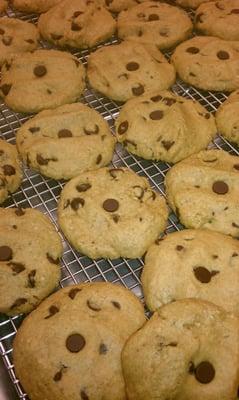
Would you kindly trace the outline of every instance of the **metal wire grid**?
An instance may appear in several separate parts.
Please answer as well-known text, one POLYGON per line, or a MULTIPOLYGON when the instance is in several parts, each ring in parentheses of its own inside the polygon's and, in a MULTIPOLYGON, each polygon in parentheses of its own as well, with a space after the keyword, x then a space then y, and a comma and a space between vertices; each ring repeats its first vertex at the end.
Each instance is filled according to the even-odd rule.
MULTIPOLYGON (((107 281, 120 283, 131 290, 139 297, 143 299, 140 281, 140 276, 143 264, 143 259, 135 259, 99 260, 95 261, 81 255, 62 237, 64 245, 64 253, 61 264, 62 274, 60 286, 64 287, 68 285, 85 281, 107 281)), ((56 213, 59 196, 63 186, 63 182, 45 178, 31 170, 24 167, 24 177, 21 188, 4 203, 5 207, 19 206, 23 208, 28 207, 37 208, 49 217, 58 229, 56 213)), ((126 152, 119 143, 117 144, 112 162, 113 166, 118 168, 124 166, 130 168, 138 174, 147 177, 152 187, 165 196, 163 182, 170 165, 162 162, 153 162, 145 160, 126 152)), ((28 399, 14 373, 12 357, 12 342, 24 317, 18 316, 11 318, 0 315, 0 353, 18 395, 20 399, 28 399)), ((225 94, 200 91, 178 80, 172 89, 176 94, 199 101, 210 112, 215 112, 227 97, 225 94)), ((119 113, 120 105, 108 99, 88 88, 81 99, 82 102, 97 110, 108 122, 113 132, 115 119, 119 113)), ((9 142, 15 143, 15 131, 30 117, 10 111, 4 104, 0 102, 0 136, 9 142)), ((218 136, 209 147, 215 147, 223 149, 233 154, 239 155, 239 149, 222 138, 218 136)), ((171 213, 168 222, 167 233, 182 229, 180 224, 175 214, 171 213)), ((8 10, 7 15, 34 22, 38 21, 36 15, 26 15, 8 10)), ((85 64, 88 60, 89 50, 71 52, 85 64)), ((116 43, 118 39, 114 38, 106 44, 116 43)), ((49 47, 43 42, 41 47, 49 47)))

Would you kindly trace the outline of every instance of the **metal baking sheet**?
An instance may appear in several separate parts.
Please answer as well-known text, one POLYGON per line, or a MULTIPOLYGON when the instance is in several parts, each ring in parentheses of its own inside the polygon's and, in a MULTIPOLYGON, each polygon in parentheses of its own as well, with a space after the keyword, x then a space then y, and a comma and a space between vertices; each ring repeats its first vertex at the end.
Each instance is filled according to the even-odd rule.
MULTIPOLYGON (((64 253, 61 263, 62 275, 60 283, 61 287, 85 281, 108 281, 121 284, 133 291, 137 296, 143 300, 140 279, 143 263, 142 259, 127 259, 107 260, 103 259, 95 261, 79 254, 64 240, 64 253)), ((38 209, 48 216, 58 229, 56 214, 58 199, 63 186, 63 182, 46 178, 31 170, 24 167, 24 178, 20 189, 15 193, 4 203, 4 207, 12 207, 17 206, 25 208, 30 207, 38 209)), ((0 352, 5 369, 10 378, 11 386, 4 377, 5 390, 1 391, 0 385, 0 400, 28 399, 15 375, 12 357, 12 343, 23 317, 19 316, 11 318, 0 314, 0 352), (13 393, 15 388, 16 398, 13 393)), ((165 175, 170 167, 167 163, 147 161, 126 152, 119 143, 115 150, 112 165, 117 168, 124 166, 130 168, 140 175, 148 178, 152 187, 164 196, 164 181, 165 175)), ((199 101, 210 112, 214 112, 227 97, 225 94, 199 91, 178 80, 171 90, 179 95, 199 101)), ((108 99, 88 88, 80 100, 96 110, 108 121, 113 133, 114 129, 114 122, 120 110, 120 105, 108 99)), ((4 103, 0 102, 0 137, 11 143, 15 143, 15 134, 19 128, 30 116, 15 113, 8 109, 4 103)), ((232 154, 239 155, 239 149, 218 136, 210 146, 224 149, 232 154)), ((177 217, 171 212, 168 222, 167 233, 182 229, 177 217)), ((26 15, 8 10, 7 15, 16 17, 36 23, 37 15, 26 15)), ((85 64, 89 54, 88 50, 80 51, 70 51, 75 55, 85 64)), ((108 44, 117 42, 117 38, 113 38, 108 44)), ((43 42, 42 47, 50 47, 43 42)))

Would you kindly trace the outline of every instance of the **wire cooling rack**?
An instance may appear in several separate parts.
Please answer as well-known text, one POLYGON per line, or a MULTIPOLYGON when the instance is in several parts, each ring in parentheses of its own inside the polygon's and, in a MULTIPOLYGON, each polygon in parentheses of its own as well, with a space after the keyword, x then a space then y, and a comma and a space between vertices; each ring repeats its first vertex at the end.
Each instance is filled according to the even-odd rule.
MULTIPOLYGON (((140 281, 140 276, 143 264, 143 259, 135 259, 99 260, 95 261, 81 255, 68 244, 62 237, 64 244, 64 254, 61 262, 62 276, 60 283, 61 287, 85 281, 108 281, 121 284, 133 291, 139 298, 143 299, 140 281)), ((31 170, 24 167, 24 178, 20 189, 9 198, 2 206, 7 207, 12 207, 16 206, 24 208, 30 207, 38 209, 48 216, 58 229, 56 214, 58 199, 63 186, 63 182, 45 178, 31 170)), ((117 168, 124 166, 130 168, 138 174, 147 177, 152 187, 164 196, 164 189, 163 182, 170 165, 166 163, 147 161, 128 153, 118 144, 115 150, 112 165, 117 168)), ((12 342, 23 319, 22 315, 10 318, 0 314, 0 352, 5 366, 9 374, 19 399, 28 399, 14 373, 12 357, 12 342)), ((215 112, 222 102, 227 98, 226 94, 199 91, 178 80, 171 90, 179 95, 199 101, 210 112, 215 112)), ((121 106, 88 88, 81 99, 82 102, 97 110, 107 121, 113 132, 115 119, 118 115, 121 106)), ((0 137, 11 143, 15 143, 15 134, 18 129, 29 117, 14 112, 8 109, 5 104, 0 102, 0 137)), ((239 154, 239 149, 222 138, 218 136, 210 146, 224 149, 232 154, 239 154)), ((168 222, 167 233, 182 229, 182 228, 175 214, 171 213, 168 222)), ((37 15, 26 15, 8 10, 7 15, 36 23, 37 15)), ((71 52, 86 64, 89 50, 71 52)), ((108 43, 116 43, 118 39, 114 38, 108 43)), ((48 47, 43 41, 41 47, 48 47)))

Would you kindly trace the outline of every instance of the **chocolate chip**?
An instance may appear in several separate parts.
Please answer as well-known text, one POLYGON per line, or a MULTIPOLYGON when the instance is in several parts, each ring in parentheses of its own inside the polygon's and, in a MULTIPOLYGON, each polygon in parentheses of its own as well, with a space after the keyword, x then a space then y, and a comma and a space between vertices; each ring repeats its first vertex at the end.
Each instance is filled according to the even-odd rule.
POLYGON ((100 153, 97 157, 96 161, 96 165, 100 164, 100 163, 102 160, 102 156, 100 153))
POLYGON ((196 47, 190 47, 186 49, 186 53, 187 52, 191 54, 195 54, 199 53, 200 49, 196 47))
POLYGON ((0 246, 0 261, 8 261, 12 259, 13 255, 12 249, 8 246, 0 246))
POLYGON ((80 334, 76 333, 71 335, 66 339, 66 347, 69 351, 73 353, 77 353, 83 349, 86 343, 84 337, 80 334))
POLYGON ((50 263, 58 265, 56 264, 59 264, 59 258, 54 259, 48 252, 47 254, 47 258, 50 263))
POLYGON ((34 44, 34 40, 30 39, 27 39, 24 41, 30 44, 34 44))
POLYGON ((10 46, 12 42, 13 38, 10 36, 4 36, 2 39, 2 43, 6 46, 10 46))
POLYGON ((53 40, 60 40, 63 36, 63 35, 51 33, 53 34, 50 35, 53 40))
POLYGON ((115 308, 120 309, 121 309, 120 303, 116 301, 111 301, 111 302, 115 308))
POLYGON ((76 190, 79 192, 85 192, 91 188, 92 187, 91 184, 87 183, 82 183, 84 184, 80 184, 76 186, 76 190))
POLYGON ((16 171, 14 167, 10 165, 5 165, 1 168, 3 168, 4 175, 7 176, 11 176, 16 174, 16 171))
POLYGON ((232 257, 236 257, 239 256, 239 254, 235 252, 232 254, 232 257))
POLYGON ((228 52, 224 51, 220 51, 218 52, 217 53, 217 57, 222 60, 226 60, 230 58, 230 56, 228 52))
POLYGON ((159 20, 159 16, 156 14, 150 14, 148 17, 148 21, 155 21, 159 20))
POLYGON ((113 199, 106 199, 103 203, 103 207, 105 211, 110 212, 114 212, 118 210, 119 206, 119 202, 117 200, 113 199))
POLYGON ((193 272, 198 281, 200 281, 202 283, 209 283, 211 280, 211 272, 207 269, 204 267, 199 266, 199 267, 194 268, 193 272))
POLYGON ((218 3, 215 3, 215 5, 218 9, 223 10, 224 10, 224 6, 220 3, 216 2, 218 3))
POLYGON ((159 32, 160 36, 164 37, 168 37, 169 36, 169 32, 165 30, 163 30, 159 32))
POLYGON ((153 120, 159 120, 163 118, 164 114, 164 112, 160 110, 156 110, 152 112, 149 115, 149 117, 153 120))
POLYGON ((239 9, 234 9, 232 10, 231 10, 230 14, 239 14, 239 9))
POLYGON ((74 198, 71 202, 71 208, 75 211, 77 211, 79 208, 84 206, 85 202, 85 200, 81 198, 74 198))
POLYGON ((168 106, 170 106, 174 104, 175 102, 176 104, 176 100, 174 98, 166 97, 162 99, 165 105, 166 104, 168 106))
POLYGON ((27 299, 25 298, 19 298, 11 305, 10 309, 13 309, 22 305, 26 303, 27 301, 27 299))
POLYGON ((40 131, 40 127, 30 127, 29 130, 32 134, 33 133, 40 131))
POLYGON ((128 64, 127 62, 126 69, 129 71, 135 71, 139 69, 139 64, 136 62, 129 62, 128 64))
POLYGON ((99 127, 96 123, 95 126, 93 130, 86 130, 88 129, 84 128, 84 133, 87 135, 95 135, 99 133, 99 127))
POLYGON ((48 315, 43 319, 48 319, 50 318, 59 312, 59 308, 56 306, 53 305, 49 307, 48 312, 49 310, 49 315, 48 315))
POLYGON ((75 11, 73 15, 73 17, 74 19, 78 17, 78 16, 83 14, 83 12, 81 11, 75 11))
POLYGON ((68 292, 68 296, 73 300, 77 294, 77 293, 81 291, 81 289, 77 288, 73 288, 68 292))
POLYGON ((9 93, 11 89, 12 85, 13 84, 2 84, 4 85, 0 86, 0 88, 2 92, 4 95, 5 96, 7 96, 9 93))
POLYGON ((46 159, 39 154, 37 154, 36 159, 37 163, 40 165, 48 165, 49 161, 49 159, 46 159))
POLYGON ((212 190, 216 193, 222 195, 226 194, 229 190, 229 188, 227 184, 225 182, 221 181, 218 181, 214 182, 212 186, 212 190))
POLYGON ((89 400, 89 398, 85 391, 83 390, 81 390, 80 395, 82 400, 89 400))
POLYGON ((14 274, 18 274, 25 270, 25 266, 21 263, 14 262, 10 262, 6 264, 11 267, 11 268, 14 273, 14 274))
POLYGON ((239 171, 239 164, 236 164, 232 167, 235 167, 233 168, 239 171))
POLYGON ((47 93, 50 94, 52 94, 52 91, 49 89, 47 89, 47 93))
POLYGON ((195 374, 196 379, 201 383, 206 384, 210 383, 214 378, 215 374, 215 370, 213 366, 210 362, 206 361, 203 361, 196 367, 194 372, 195 374))
POLYGON ((108 350, 107 346, 103 343, 101 343, 99 347, 99 354, 105 354, 109 351, 108 350))
POLYGON ((220 271, 214 270, 212 270, 211 273, 211 277, 213 277, 218 274, 220 273, 220 271))
POLYGON ((87 300, 87 306, 92 310, 97 312, 102 310, 101 309, 98 305, 94 303, 90 300, 87 300))
POLYGON ((125 133, 128 129, 129 125, 127 120, 126 120, 121 123, 120 124, 118 128, 118 134, 121 135, 125 133))
POLYGON ((0 35, 3 35, 5 32, 1 27, 0 30, 0 35))
POLYGON ((76 22, 72 21, 71 26, 71 30, 74 31, 80 31, 82 29, 76 22))
POLYGON ((173 141, 168 141, 162 140, 162 142, 161 142, 163 146, 167 151, 173 146, 175 142, 173 141))
POLYGON ((137 87, 133 87, 132 90, 133 95, 138 96, 142 95, 144 92, 144 88, 140 83, 137 87))
POLYGON ((28 275, 28 287, 33 288, 35 287, 35 280, 36 270, 32 270, 28 275))
POLYGON ((57 372, 54 376, 53 380, 56 382, 60 381, 62 378, 62 370, 61 370, 57 372))
POLYGON ((113 213, 112 218, 115 223, 119 223, 118 222, 120 218, 120 216, 116 214, 114 214, 113 213))
POLYGON ((156 95, 152 97, 151 96, 151 100, 154 102, 157 102, 161 100, 162 100, 162 96, 160 95, 156 95))
POLYGON ((119 168, 115 168, 113 169, 109 169, 109 173, 113 179, 117 179, 117 176, 119 172, 124 172, 124 170, 119 168))
POLYGON ((200 12, 197 16, 196 14, 195 22, 198 23, 202 23, 203 22, 202 17, 204 14, 202 11, 201 14, 200 12))
POLYGON ((232 222, 232 226, 236 228, 239 228, 239 224, 237 224, 234 222, 232 222))
POLYGON ((189 363, 189 367, 188 371, 190 374, 194 374, 195 368, 194 363, 192 362, 189 363))
POLYGON ((73 136, 71 131, 67 129, 62 129, 58 132, 58 136, 59 138, 63 138, 72 137, 73 136))
POLYGON ((46 75, 47 71, 46 67, 43 65, 37 65, 36 68, 35 66, 33 71, 35 76, 38 77, 44 77, 42 76, 46 75))
POLYGON ((177 245, 176 248, 177 251, 181 251, 185 248, 181 245, 177 245))

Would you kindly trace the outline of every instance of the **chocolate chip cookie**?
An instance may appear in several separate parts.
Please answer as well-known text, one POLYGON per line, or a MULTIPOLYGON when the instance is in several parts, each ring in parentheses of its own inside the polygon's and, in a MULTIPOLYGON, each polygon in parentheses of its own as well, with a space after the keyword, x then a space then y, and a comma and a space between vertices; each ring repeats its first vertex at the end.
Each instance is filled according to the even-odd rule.
POLYGON ((50 220, 42 213, 35 209, 7 208, 9 209, 0 208, 0 312, 10 315, 16 315, 20 313, 27 313, 33 309, 47 296, 53 291, 58 284, 60 277, 59 257, 62 255, 62 245, 61 240, 50 220))
POLYGON ((31 51, 36 49, 38 45, 39 34, 37 28, 31 23, 14 18, 2 17, 0 20, 0 68, 7 59, 11 54, 13 54, 31 51))
POLYGON ((200 89, 220 91, 232 91, 239 88, 239 41, 226 41, 218 38, 210 37, 197 36, 180 44, 176 49, 171 58, 172 61, 181 79, 187 83, 200 89))
POLYGON ((179 400, 233 400, 237 398, 239 367, 238 361, 239 357, 239 320, 236 316, 209 302, 193 299, 184 299, 164 306, 156 311, 149 321, 140 329, 130 337, 123 350, 122 357, 123 371, 126 384, 127 400, 163 399, 179 400))
POLYGON ((4 12, 7 8, 8 4, 7 5, 7 1, 3 0, 0 0, 0 14, 4 12))
POLYGON ((15 111, 26 113, 33 113, 50 108, 54 108, 63 104, 75 102, 79 98, 85 87, 85 72, 82 63, 70 53, 53 50, 42 49, 31 53, 27 53, 15 56, 2 67, 2 78, 0 86, 0 95, 8 106, 15 111))
POLYGON ((205 148, 216 134, 216 127, 213 115, 211 114, 197 102, 174 94, 168 91, 159 91, 143 95, 138 98, 130 99, 122 108, 116 123, 116 132, 118 141, 124 144, 127 150, 146 159, 161 160, 172 163, 177 162, 205 148))
POLYGON ((79 103, 61 106, 53 110, 46 110, 41 112, 24 124, 17 133, 16 141, 18 150, 25 163, 31 168, 46 176, 56 179, 69 179, 85 171, 99 168, 106 165, 111 161, 113 154, 115 141, 107 123, 96 110, 79 103))
POLYGON ((52 8, 46 13, 41 15, 38 22, 38 27, 43 38, 59 46, 68 46, 81 49, 92 47, 110 38, 116 29, 116 23, 110 12, 96 2, 87 2, 84 0, 62 0, 59 4, 52 8))
POLYGON ((238 145, 239 145, 239 90, 232 93, 229 97, 219 108, 216 113, 216 122, 218 129, 219 133, 223 136, 228 140, 238 145))
POLYGON ((126 400, 125 388, 121 364, 121 353, 123 346, 130 335, 142 326, 145 321, 144 310, 142 305, 135 295, 128 290, 115 284, 100 282, 102 283, 90 283, 66 287, 51 296, 26 318, 17 333, 14 343, 14 361, 17 375, 31 400, 64 400, 68 399, 75 400, 126 400))
POLYGON ((182 224, 189 228, 204 228, 217 231, 223 233, 239 238, 239 205, 238 201, 239 195, 239 158, 228 153, 222 150, 205 150, 189 157, 171 168, 167 174, 165 182, 168 200, 169 204, 177 215, 182 224))
POLYGON ((211 36, 215 36, 226 40, 230 40, 239 41, 239 4, 238 0, 218 0, 220 1, 212 2, 202 3, 196 11, 195 18, 195 26, 198 31, 206 35, 211 36))
POLYGON ((45 12, 55 5, 61 1, 62 0, 11 0, 11 4, 14 9, 27 13, 41 13, 45 12))
POLYGON ((22 177, 22 170, 16 147, 16 146, 9 143, 4 140, 0 139, 0 204, 4 202, 7 198, 10 193, 14 193, 19 187, 21 185, 22 177))
POLYGON ((117 27, 118 37, 121 39, 131 39, 142 44, 155 44, 158 49, 166 49, 171 47, 188 38, 192 31, 193 26, 191 20, 185 11, 183 10, 168 4, 159 2, 149 1, 150 2, 145 2, 120 13, 117 22, 117 27))
POLYGON ((133 97, 139 96, 147 92, 154 90, 161 90, 169 88, 175 82, 175 71, 173 66, 169 64, 160 51, 153 45, 144 46, 133 41, 128 40, 119 44, 107 46, 99 49, 90 55, 88 61, 88 68, 87 72, 89 81, 92 87, 112 99, 118 101, 125 101, 133 97))
POLYGON ((145 264, 141 278, 146 302, 150 310, 156 310, 161 306, 175 300, 186 298, 200 298, 215 303, 228 311, 233 312, 239 316, 239 301, 238 297, 239 287, 239 242, 229 236, 207 230, 193 230, 189 229, 169 234, 162 240, 157 240, 155 244, 150 247, 145 258, 145 264))
POLYGON ((210 1, 213 1, 211 0, 174 0, 172 1, 176 3, 175 4, 182 6, 182 7, 196 9, 199 5, 200 7, 200 4, 210 1))
POLYGON ((97 170, 83 173, 66 184, 61 193, 58 209, 58 218, 61 229, 71 244, 79 251, 93 259, 102 258, 109 258, 113 259, 121 257, 134 258, 142 256, 148 248, 165 228, 168 214, 165 199, 151 189, 147 180, 126 168, 118 169, 102 168, 97 170))

